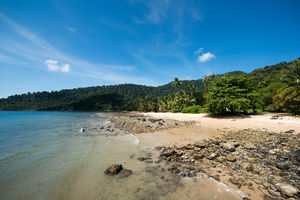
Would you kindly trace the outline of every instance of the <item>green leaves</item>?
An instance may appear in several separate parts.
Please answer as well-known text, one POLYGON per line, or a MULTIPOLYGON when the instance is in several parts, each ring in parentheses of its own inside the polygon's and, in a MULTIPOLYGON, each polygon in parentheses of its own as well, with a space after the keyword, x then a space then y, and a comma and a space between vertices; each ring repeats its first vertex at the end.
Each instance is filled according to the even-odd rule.
POLYGON ((244 112, 249 109, 253 109, 254 112, 256 108, 256 104, 259 104, 260 102, 259 94, 256 92, 255 87, 251 85, 249 80, 243 76, 220 76, 212 78, 213 79, 208 86, 207 92, 205 96, 206 98, 206 105, 211 113, 229 113, 244 112))

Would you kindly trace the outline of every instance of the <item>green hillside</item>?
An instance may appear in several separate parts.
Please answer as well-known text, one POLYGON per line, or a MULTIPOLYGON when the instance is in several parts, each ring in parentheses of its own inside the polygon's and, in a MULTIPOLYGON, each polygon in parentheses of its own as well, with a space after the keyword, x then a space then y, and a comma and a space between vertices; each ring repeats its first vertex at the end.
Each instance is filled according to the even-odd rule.
MULTIPOLYGON (((155 87, 131 84, 125 84, 105 86, 101 86, 63 90, 50 92, 38 92, 19 95, 14 95, 4 99, 0 99, 0 110, 148 110, 161 111, 168 110, 171 104, 177 108, 177 112, 182 106, 177 107, 178 102, 187 100, 183 98, 188 98, 192 101, 184 105, 201 105, 206 104, 204 100, 206 88, 201 78, 197 80, 183 81, 180 82, 180 88, 174 87, 174 82, 169 83, 161 86, 155 87), (159 102, 163 103, 165 108, 162 110, 159 109, 159 102), (169 103, 170 99, 178 101, 169 103), (150 102, 151 106, 144 106, 150 102), (189 98, 192 94, 194 98, 189 98), (141 103, 144 105, 140 108, 141 103), (181 101, 178 97, 182 97, 181 101)), ((289 85, 295 86, 297 91, 299 77, 291 80, 291 74, 298 75, 291 71, 297 70, 297 62, 299 67, 300 58, 288 63, 282 62, 275 65, 268 66, 254 70, 250 73, 246 73, 239 71, 230 72, 214 77, 243 77, 245 83, 252 87, 251 91, 254 91, 260 94, 262 102, 262 108, 271 111, 287 110, 283 104, 282 96, 278 95, 280 91, 283 93, 284 87, 287 93, 289 85), (277 107, 281 102, 282 106, 277 107)), ((284 99, 292 104, 297 109, 300 107, 297 101, 284 99)), ((296 95, 294 94, 293 99, 300 98, 296 95)))

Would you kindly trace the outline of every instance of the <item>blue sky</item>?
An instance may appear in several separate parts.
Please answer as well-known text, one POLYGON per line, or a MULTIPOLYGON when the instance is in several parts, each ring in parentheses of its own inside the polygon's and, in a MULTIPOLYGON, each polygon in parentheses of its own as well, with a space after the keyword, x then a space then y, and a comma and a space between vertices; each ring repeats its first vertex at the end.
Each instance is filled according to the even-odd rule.
POLYGON ((54 0, 50 1, 32 0, 0 0, 0 96, 5 98, 9 95, 29 92, 58 90, 60 89, 124 83, 133 83, 158 86, 169 82, 175 77, 182 79, 197 79, 212 73, 221 73, 237 70, 249 72, 256 68, 294 59, 300 57, 300 0, 281 0, 250 1, 230 0, 226 1, 204 0, 131 0, 99 1, 54 0))

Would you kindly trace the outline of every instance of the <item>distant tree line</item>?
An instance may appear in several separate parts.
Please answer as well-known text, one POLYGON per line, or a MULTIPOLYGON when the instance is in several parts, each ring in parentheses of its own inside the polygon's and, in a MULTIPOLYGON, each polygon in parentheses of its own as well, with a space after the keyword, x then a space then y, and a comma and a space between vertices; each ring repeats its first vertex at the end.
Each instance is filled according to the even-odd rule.
POLYGON ((162 86, 155 87, 131 84, 123 84, 117 85, 92 87, 46 92, 38 92, 9 96, 8 98, 0 99, 0 110, 35 110, 86 111, 127 110, 170 112, 189 112, 193 113, 206 112, 226 114, 227 113, 254 113, 258 111, 265 111, 288 112, 298 114, 300 113, 300 58, 288 63, 284 62, 271 66, 267 66, 256 70, 250 73, 245 73, 240 71, 236 71, 218 75, 207 76, 202 79, 187 81, 181 81, 177 78, 172 82, 162 86))

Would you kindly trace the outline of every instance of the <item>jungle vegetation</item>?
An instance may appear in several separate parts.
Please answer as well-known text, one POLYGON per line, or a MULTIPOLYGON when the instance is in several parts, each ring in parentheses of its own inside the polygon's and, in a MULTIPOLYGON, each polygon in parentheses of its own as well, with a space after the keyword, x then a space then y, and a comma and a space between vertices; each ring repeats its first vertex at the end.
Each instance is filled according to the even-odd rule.
POLYGON ((224 114, 241 113, 255 113, 258 111, 300 113, 300 58, 288 63, 284 62, 254 70, 250 73, 246 73, 239 71, 230 72, 223 74, 206 76, 202 79, 187 81, 180 81, 177 77, 173 81, 165 85, 155 87, 131 84, 126 84, 90 87, 48 92, 37 92, 10 96, 6 98, 0 99, 0 110, 31 110, 88 111, 121 110, 128 110, 170 112, 177 112, 194 113, 207 112, 224 114))

